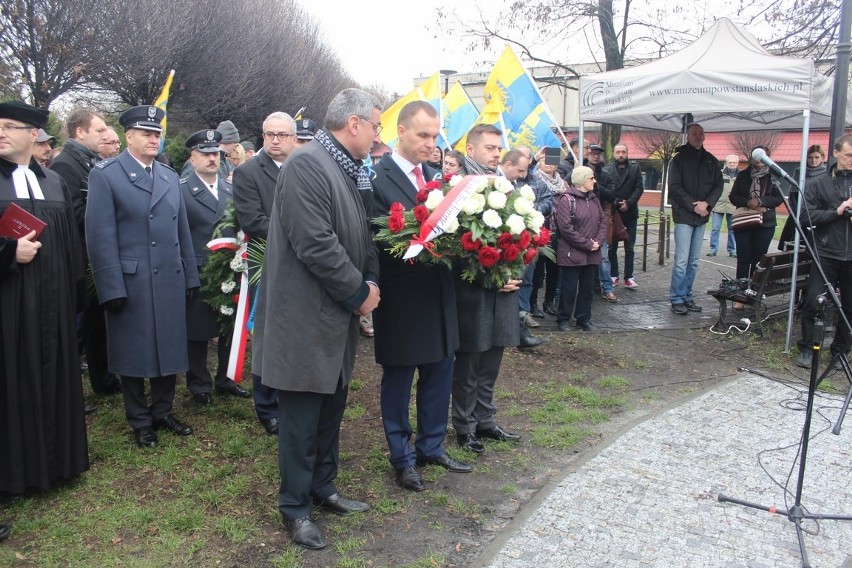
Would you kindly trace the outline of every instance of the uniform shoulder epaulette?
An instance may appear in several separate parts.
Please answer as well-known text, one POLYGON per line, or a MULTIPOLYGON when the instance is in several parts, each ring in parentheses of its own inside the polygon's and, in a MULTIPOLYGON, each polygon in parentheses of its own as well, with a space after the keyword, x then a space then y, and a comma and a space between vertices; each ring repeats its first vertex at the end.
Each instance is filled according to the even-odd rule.
POLYGON ((116 162, 116 158, 109 158, 100 161, 94 166, 100 169, 102 169, 111 164, 115 162, 116 162))
POLYGON ((177 175, 179 175, 172 167, 167 164, 160 162, 160 166, 161 165, 172 171, 177 175))

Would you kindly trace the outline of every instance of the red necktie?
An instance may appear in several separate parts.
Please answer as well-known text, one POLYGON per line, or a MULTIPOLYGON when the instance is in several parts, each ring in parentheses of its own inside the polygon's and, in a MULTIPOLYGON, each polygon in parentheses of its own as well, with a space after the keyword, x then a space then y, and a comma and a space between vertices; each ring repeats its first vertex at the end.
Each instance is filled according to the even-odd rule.
POLYGON ((426 187, 426 183, 421 170, 420 166, 415 166, 412 170, 416 179, 416 182, 418 190, 424 189, 426 187))

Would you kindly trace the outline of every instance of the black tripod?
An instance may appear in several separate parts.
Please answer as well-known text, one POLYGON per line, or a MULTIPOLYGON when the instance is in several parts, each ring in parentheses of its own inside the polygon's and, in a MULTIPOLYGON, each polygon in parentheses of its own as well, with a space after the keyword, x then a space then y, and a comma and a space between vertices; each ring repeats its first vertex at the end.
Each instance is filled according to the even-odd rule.
MULTIPOLYGON (((819 262, 819 257, 790 204, 788 196, 782 193, 784 205, 793 221, 803 243, 809 253, 826 289, 825 293, 819 296, 817 314, 814 326, 814 336, 812 346, 812 358, 805 420, 802 431, 799 467, 794 504, 789 510, 780 510, 772 506, 762 505, 730 497, 720 494, 717 500, 721 502, 730 502, 756 509, 784 515, 795 524, 803 567, 810 568, 803 534, 802 521, 806 519, 820 519, 852 521, 852 516, 819 514, 806 512, 802 506, 802 495, 815 394, 818 383, 826 376, 831 367, 818 379, 819 354, 824 340, 826 307, 830 296, 833 306, 838 310, 841 320, 840 325, 845 325, 847 330, 852 331, 850 324, 842 310, 840 300, 819 262)), ((838 357, 849 381, 852 386, 852 376, 848 359, 841 353, 838 357)), ((834 432, 839 435, 841 422, 852 397, 851 389, 834 432)))

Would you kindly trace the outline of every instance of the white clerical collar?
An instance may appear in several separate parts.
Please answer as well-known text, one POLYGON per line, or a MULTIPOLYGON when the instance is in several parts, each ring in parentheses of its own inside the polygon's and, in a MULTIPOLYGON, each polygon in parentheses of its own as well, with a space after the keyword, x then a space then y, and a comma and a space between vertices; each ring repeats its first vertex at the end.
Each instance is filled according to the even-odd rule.
POLYGON ((29 199, 33 198, 39 200, 44 200, 45 198, 37 178, 27 165, 19 165, 16 169, 12 171, 12 179, 17 199, 29 199), (32 189, 32 195, 29 193, 32 189))

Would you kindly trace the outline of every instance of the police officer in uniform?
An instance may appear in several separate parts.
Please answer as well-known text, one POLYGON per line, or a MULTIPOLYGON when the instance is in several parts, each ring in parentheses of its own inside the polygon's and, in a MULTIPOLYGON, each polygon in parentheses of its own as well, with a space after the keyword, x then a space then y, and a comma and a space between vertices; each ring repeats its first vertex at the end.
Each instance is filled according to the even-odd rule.
POLYGON ((127 149, 117 157, 99 162, 90 174, 86 222, 87 245, 99 301, 106 311, 109 370, 121 376, 126 415, 139 446, 155 447, 158 441, 156 429, 165 429, 182 436, 192 434, 192 428, 178 420, 172 413, 176 374, 188 371, 186 320, 187 297, 193 295, 200 285, 184 202, 177 172, 154 159, 159 151, 164 112, 154 106, 137 106, 127 110, 118 118, 126 133, 127 149), (151 385, 151 403, 146 399, 144 379, 148 377, 151 385))
MULTIPOLYGON (((185 204, 195 257, 199 272, 211 253, 207 245, 232 200, 232 185, 219 175, 221 133, 212 129, 195 132, 184 143, 190 150, 189 162, 193 172, 181 180, 181 189, 185 204)), ((187 307, 187 325, 189 369, 186 375, 187 386, 195 403, 203 406, 211 404, 212 377, 207 365, 208 341, 217 336, 218 367, 216 374, 216 392, 249 398, 251 394, 226 376, 230 349, 229 338, 222 336, 215 312, 202 298, 200 294, 196 294, 189 301, 187 307)))
POLYGON ((310 142, 314 138, 317 128, 316 122, 310 119, 305 118, 297 120, 296 141, 296 146, 299 147, 310 142))

